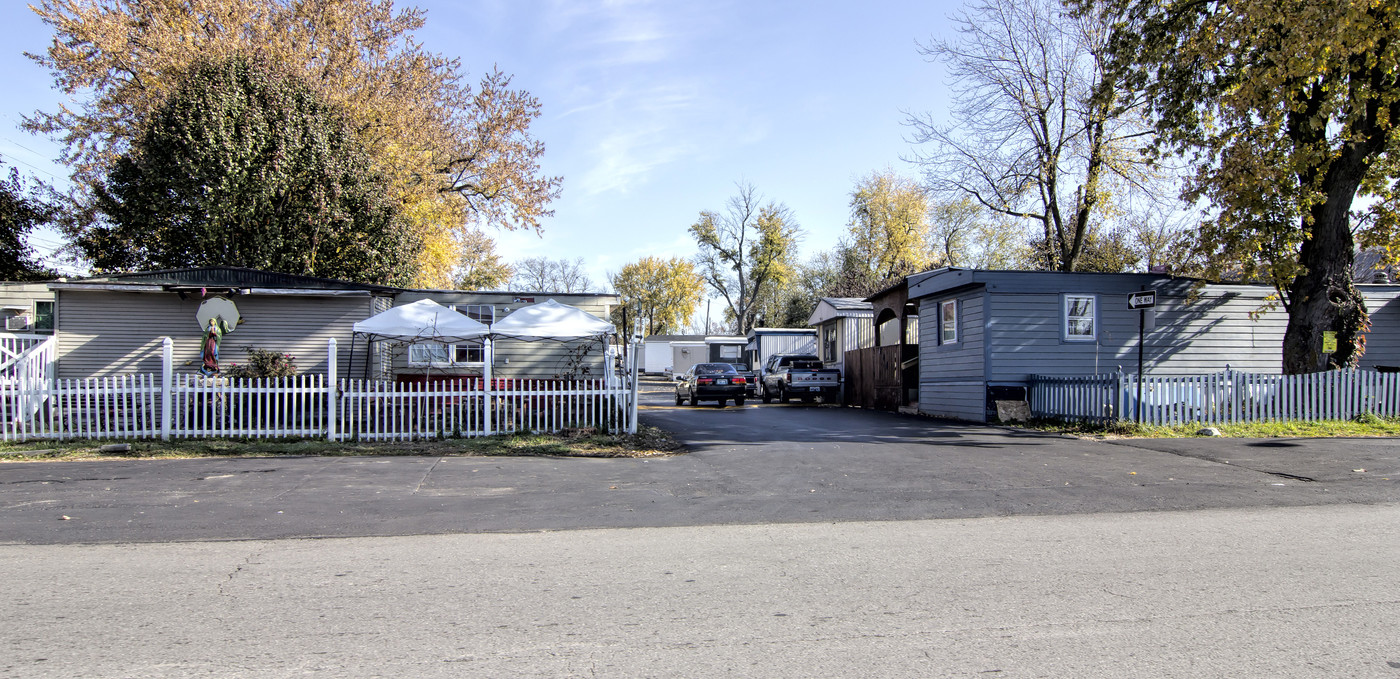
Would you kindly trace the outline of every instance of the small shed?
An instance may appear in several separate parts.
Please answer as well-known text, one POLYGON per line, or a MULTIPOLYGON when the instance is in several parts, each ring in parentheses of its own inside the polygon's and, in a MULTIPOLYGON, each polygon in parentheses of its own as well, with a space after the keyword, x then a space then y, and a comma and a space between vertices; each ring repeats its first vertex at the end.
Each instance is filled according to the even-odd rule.
POLYGON ((874 311, 871 302, 859 298, 825 297, 819 300, 808 322, 818 333, 819 356, 826 366, 844 370, 845 353, 874 346, 874 311))

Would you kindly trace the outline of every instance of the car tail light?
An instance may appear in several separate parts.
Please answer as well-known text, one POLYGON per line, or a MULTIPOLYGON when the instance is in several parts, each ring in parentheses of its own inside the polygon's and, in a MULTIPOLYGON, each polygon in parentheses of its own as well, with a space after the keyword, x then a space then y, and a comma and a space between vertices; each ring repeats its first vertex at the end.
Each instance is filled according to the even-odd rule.
POLYGON ((787 372, 789 373, 785 373, 784 378, 785 382, 789 383, 790 384, 792 380, 792 377, 791 372, 787 372))
POLYGON ((732 379, 732 384, 746 384, 746 378, 740 376, 732 379))
POLYGON ((701 378, 697 380, 697 384, 706 385, 710 384, 714 381, 710 378, 701 378))

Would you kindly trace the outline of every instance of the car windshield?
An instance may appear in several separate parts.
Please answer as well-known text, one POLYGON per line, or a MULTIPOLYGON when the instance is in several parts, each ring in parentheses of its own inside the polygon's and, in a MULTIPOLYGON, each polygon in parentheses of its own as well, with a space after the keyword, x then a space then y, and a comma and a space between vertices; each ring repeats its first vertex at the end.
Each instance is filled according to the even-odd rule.
POLYGON ((729 373, 735 373, 734 366, 727 364, 700 364, 695 367, 694 371, 696 375, 724 374, 729 373))

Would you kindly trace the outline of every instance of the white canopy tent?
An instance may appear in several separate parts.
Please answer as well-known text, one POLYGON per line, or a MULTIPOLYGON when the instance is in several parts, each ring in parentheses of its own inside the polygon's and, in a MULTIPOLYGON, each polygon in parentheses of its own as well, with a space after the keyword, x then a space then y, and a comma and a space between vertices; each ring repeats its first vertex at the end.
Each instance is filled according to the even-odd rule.
MULTIPOLYGON (((430 299, 423 299, 401 306, 391 308, 353 325, 351 356, 354 356, 354 338, 363 335, 369 343, 380 340, 390 340, 412 344, 423 342, 434 342, 452 344, 475 340, 488 341, 489 327, 458 312, 443 306, 430 299)), ((369 360, 367 355, 364 369, 367 375, 369 367, 369 360)))
MULTIPOLYGON (((364 335, 369 341, 392 340, 410 343, 425 342, 440 342, 446 344, 480 340, 484 346, 485 356, 483 382, 488 395, 492 388, 493 340, 503 338, 527 341, 549 340, 562 341, 597 338, 608 346, 606 338, 617 333, 615 325, 582 310, 550 299, 543 303, 522 307, 489 327, 431 300, 424 299, 380 313, 353 326, 355 336, 364 335)), ((636 366, 632 367, 630 432, 635 433, 637 410, 636 366)), ((605 357, 607 383, 611 383, 612 361, 605 357)), ((491 398, 485 401, 489 421, 491 398)))
POLYGON ((615 326, 580 309, 550 299, 545 302, 520 308, 491 326, 491 335, 496 338, 508 338, 528 341, 547 340, 566 340, 605 336, 617 333, 615 326))
POLYGON ((490 331, 488 326, 446 307, 430 299, 424 299, 402 306, 394 307, 353 325, 353 332, 366 336, 369 341, 388 339, 405 342, 429 341, 448 343, 457 343, 484 338, 490 331))

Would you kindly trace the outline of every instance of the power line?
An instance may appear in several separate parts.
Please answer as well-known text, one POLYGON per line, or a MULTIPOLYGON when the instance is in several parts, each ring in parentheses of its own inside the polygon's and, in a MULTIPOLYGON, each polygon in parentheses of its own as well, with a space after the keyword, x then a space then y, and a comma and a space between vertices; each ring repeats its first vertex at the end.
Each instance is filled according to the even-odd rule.
POLYGON ((56 181, 63 181, 63 180, 49 171, 38 167, 19 158, 13 157, 8 157, 5 159, 28 167, 35 171, 42 173, 50 177, 56 181))

